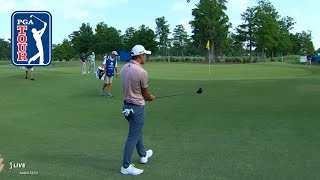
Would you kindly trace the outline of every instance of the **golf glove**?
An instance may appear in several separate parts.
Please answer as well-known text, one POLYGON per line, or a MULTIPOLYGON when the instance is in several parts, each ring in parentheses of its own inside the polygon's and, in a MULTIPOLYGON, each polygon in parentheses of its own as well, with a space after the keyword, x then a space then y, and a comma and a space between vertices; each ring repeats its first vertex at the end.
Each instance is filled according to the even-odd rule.
POLYGON ((133 109, 125 109, 122 113, 127 117, 131 112, 134 113, 133 109))

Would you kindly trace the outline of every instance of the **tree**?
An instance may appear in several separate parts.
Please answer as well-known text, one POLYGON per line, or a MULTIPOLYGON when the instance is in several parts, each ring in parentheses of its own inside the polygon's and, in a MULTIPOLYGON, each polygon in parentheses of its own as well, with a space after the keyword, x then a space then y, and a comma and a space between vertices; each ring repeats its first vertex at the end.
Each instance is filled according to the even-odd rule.
POLYGON ((73 46, 77 53, 87 52, 91 49, 93 48, 93 36, 94 36, 92 28, 89 23, 86 24, 84 23, 83 22, 79 30, 78 31, 74 31, 73 33, 69 35, 69 37, 73 46))
POLYGON ((136 29, 132 27, 130 27, 126 29, 125 33, 122 38, 123 40, 123 48, 127 50, 131 50, 133 46, 137 44, 139 42, 135 39, 134 34, 136 33, 136 29))
POLYGON ((71 42, 66 39, 64 39, 62 44, 58 44, 52 51, 54 61, 55 60, 65 60, 69 61, 72 57, 73 58, 76 53, 74 49, 71 45, 71 42))
POLYGON ((97 24, 95 31, 96 32, 94 35, 93 40, 94 38, 94 43, 91 50, 96 52, 96 54, 105 54, 106 52, 110 52, 114 50, 118 50, 121 49, 122 44, 121 43, 122 39, 120 35, 121 33, 120 31, 113 27, 109 26, 103 22, 101 22, 97 24))
POLYGON ((198 47, 197 43, 194 42, 192 38, 188 38, 188 40, 186 46, 186 52, 187 54, 185 55, 192 56, 198 56, 202 55, 201 52, 201 51, 198 47))
POLYGON ((290 37, 292 44, 292 50, 293 54, 300 55, 305 55, 309 53, 313 54, 315 51, 314 45, 313 44, 311 31, 307 32, 303 31, 301 33, 291 34, 290 37))
POLYGON ((144 25, 141 25, 137 31, 135 31, 132 38, 135 43, 134 45, 138 44, 143 45, 146 49, 151 50, 154 54, 157 50, 157 45, 158 45, 156 41, 156 36, 153 30, 148 27, 144 25))
POLYGON ((184 27, 182 26, 184 25, 177 25, 174 30, 173 33, 173 38, 172 42, 174 47, 181 52, 182 59, 183 57, 184 59, 184 51, 186 48, 186 46, 188 42, 188 35, 184 27))
POLYGON ((312 32, 310 31, 307 32, 303 31, 302 32, 300 35, 300 41, 302 45, 302 50, 301 48, 302 53, 307 54, 314 54, 315 50, 312 39, 312 32))
POLYGON ((279 25, 279 33, 277 41, 278 41, 278 46, 276 49, 279 55, 286 55, 292 52, 293 47, 292 43, 293 44, 290 37, 290 30, 292 30, 295 23, 293 19, 293 18, 287 16, 278 21, 279 25))
POLYGON ((217 61, 219 52, 222 52, 223 43, 227 40, 228 30, 231 26, 229 19, 225 12, 227 8, 225 4, 228 1, 224 0, 200 0, 196 8, 192 10, 192 15, 194 16, 194 20, 190 22, 193 30, 191 31, 195 34, 192 37, 194 41, 198 43, 198 47, 204 50, 208 40, 210 44, 209 57, 210 62, 212 57, 214 57, 214 60, 217 61))
POLYGON ((227 40, 223 48, 223 54, 229 56, 243 56, 246 52, 245 48, 244 50, 244 45, 242 41, 239 40, 239 36, 233 33, 229 33, 227 40))
POLYGON ((153 51, 153 53, 156 52, 157 48, 156 36, 153 30, 148 27, 144 25, 141 25, 137 30, 132 27, 126 29, 125 33, 123 36, 123 47, 127 50, 131 50, 133 46, 138 44, 142 45, 147 49, 153 51))
POLYGON ((156 19, 156 33, 159 44, 160 54, 163 55, 164 53, 168 61, 168 37, 170 33, 169 26, 170 25, 166 23, 168 22, 166 21, 164 16, 157 18, 156 19))
POLYGON ((301 33, 297 33, 295 34, 291 34, 290 37, 292 44, 292 53, 296 55, 303 55, 302 50, 302 42, 301 44, 302 39, 302 35, 301 33))
POLYGON ((256 6, 255 22, 257 26, 257 32, 255 33, 256 39, 256 44, 257 50, 261 52, 261 61, 264 61, 264 58, 266 50, 270 53, 270 55, 272 59, 274 55, 274 51, 278 45, 278 41, 277 40, 279 32, 279 28, 278 21, 279 16, 278 13, 272 4, 267 0, 259 0, 258 2, 258 6, 256 6))
POLYGON ((251 62, 253 62, 252 54, 253 52, 253 47, 255 47, 256 43, 255 39, 254 38, 254 34, 255 34, 257 30, 257 26, 255 21, 255 17, 256 9, 254 8, 248 7, 244 13, 242 14, 241 15, 242 19, 244 22, 236 28, 237 35, 235 38, 240 42, 245 42, 247 43, 247 47, 249 47, 250 61, 251 62))
POLYGON ((0 37, 0 60, 9 59, 10 59, 10 53, 11 51, 10 44, 12 42, 8 41, 4 40, 6 39, 1 39, 0 37))

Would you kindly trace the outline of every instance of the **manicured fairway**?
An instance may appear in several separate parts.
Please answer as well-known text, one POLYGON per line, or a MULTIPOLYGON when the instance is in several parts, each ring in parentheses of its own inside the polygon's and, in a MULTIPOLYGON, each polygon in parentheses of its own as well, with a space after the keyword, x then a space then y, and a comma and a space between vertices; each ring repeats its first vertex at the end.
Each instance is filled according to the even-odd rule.
MULTIPOLYGON (((149 90, 156 96, 194 92, 201 86, 205 92, 201 95, 181 96, 164 99, 158 99, 146 105, 146 117, 144 132, 145 148, 154 150, 154 155, 146 165, 141 165, 136 151, 134 152, 133 163, 146 171, 138 179, 241 179, 245 180, 252 179, 318 179, 320 175, 320 114, 320 66, 291 65, 278 63, 235 65, 212 65, 209 76, 209 66, 202 64, 149 63, 144 66, 149 72, 149 90)), ((123 148, 128 131, 128 124, 121 113, 122 103, 120 78, 114 79, 113 90, 114 99, 98 95, 103 81, 96 80, 93 74, 81 75, 80 65, 75 62, 58 62, 44 68, 35 68, 35 81, 24 79, 24 70, 5 63, 0 64, 0 153, 5 159, 5 169, 0 175, 0 179, 64 179, 68 180, 103 179, 134 179, 120 174, 123 148), (9 169, 9 162, 26 163, 26 169, 9 169), (37 171, 39 175, 27 176, 19 175, 19 171, 37 171)))

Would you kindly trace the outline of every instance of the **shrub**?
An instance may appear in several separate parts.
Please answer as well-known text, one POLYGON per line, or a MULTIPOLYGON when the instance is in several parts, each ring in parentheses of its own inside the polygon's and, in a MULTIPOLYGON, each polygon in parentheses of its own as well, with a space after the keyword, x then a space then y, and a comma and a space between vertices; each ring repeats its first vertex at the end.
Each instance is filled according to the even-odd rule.
POLYGON ((250 63, 250 58, 243 58, 243 63, 250 63))
POLYGON ((237 57, 234 59, 235 64, 236 63, 241 63, 242 61, 242 59, 237 57))

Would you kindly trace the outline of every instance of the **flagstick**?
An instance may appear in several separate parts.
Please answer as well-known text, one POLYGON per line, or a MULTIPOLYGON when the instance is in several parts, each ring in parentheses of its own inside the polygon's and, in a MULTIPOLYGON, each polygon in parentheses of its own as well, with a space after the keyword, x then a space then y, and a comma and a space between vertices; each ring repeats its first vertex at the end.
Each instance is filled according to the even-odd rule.
POLYGON ((211 71, 211 60, 209 60, 209 74, 212 80, 211 71))
POLYGON ((209 62, 209 77, 211 75, 210 68, 210 59, 209 62))
MULTIPOLYGON (((214 70, 212 70, 213 72, 212 71, 212 76, 211 77, 213 81, 214 78, 214 70)), ((214 64, 213 67, 215 66, 214 64)), ((211 65, 210 68, 211 70, 211 65)))
POLYGON ((211 80, 211 60, 212 58, 210 52, 210 47, 208 42, 208 56, 209 58, 208 59, 209 63, 208 61, 209 69, 209 77, 211 80))
POLYGON ((209 58, 209 75, 210 79, 214 80, 213 79, 213 76, 211 76, 211 60, 209 58))
POLYGON ((211 59, 210 61, 210 51, 208 51, 209 53, 209 78, 211 76, 211 72, 210 63, 211 59))

